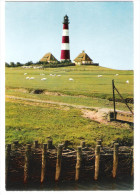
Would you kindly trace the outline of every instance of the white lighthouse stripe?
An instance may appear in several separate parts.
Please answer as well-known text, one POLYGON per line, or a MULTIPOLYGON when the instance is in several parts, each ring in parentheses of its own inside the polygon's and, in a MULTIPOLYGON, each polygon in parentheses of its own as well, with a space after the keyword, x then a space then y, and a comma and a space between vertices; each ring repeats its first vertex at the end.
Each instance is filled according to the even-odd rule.
POLYGON ((62 43, 61 50, 69 50, 70 49, 69 44, 70 43, 62 43))
POLYGON ((62 37, 63 36, 69 36, 69 30, 65 29, 63 29, 62 37))

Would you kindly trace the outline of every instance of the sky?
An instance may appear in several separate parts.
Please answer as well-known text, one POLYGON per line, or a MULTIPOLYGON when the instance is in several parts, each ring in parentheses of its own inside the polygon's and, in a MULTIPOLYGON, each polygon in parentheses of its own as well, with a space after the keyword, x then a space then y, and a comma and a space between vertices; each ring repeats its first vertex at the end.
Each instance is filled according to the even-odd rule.
POLYGON ((5 32, 6 62, 18 62, 25 63, 29 61, 38 62, 46 53, 51 52, 60 61, 62 34, 63 23, 62 25, 63 17, 67 14, 69 17, 69 21, 70 55, 72 61, 84 50, 95 63, 99 63, 100 66, 116 69, 125 70, 133 70, 133 64, 133 2, 6 2, 5 15, 5 32))

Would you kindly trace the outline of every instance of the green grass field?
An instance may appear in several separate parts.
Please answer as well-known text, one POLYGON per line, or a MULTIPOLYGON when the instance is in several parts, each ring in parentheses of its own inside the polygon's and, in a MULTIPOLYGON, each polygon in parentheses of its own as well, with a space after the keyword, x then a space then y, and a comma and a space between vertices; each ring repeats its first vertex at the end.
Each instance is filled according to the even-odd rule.
POLYGON ((81 114, 81 110, 72 108, 67 109, 64 107, 53 106, 47 105, 26 105, 25 102, 15 102, 17 103, 10 102, 6 102, 6 143, 10 143, 14 140, 19 140, 19 143, 31 143, 35 140, 37 140, 41 143, 45 143, 48 139, 52 138, 55 145, 64 141, 65 140, 69 140, 73 146, 80 144, 80 141, 85 140, 87 144, 94 146, 97 138, 103 139, 103 145, 109 145, 112 140, 116 140, 123 144, 132 144, 133 130, 126 125, 122 127, 116 127, 109 125, 104 125, 99 123, 82 117, 81 114))
MULTIPOLYGON (((6 95, 27 98, 57 102, 67 103, 75 105, 82 105, 92 107, 96 107, 113 108, 113 103, 107 99, 112 98, 112 79, 114 79, 116 86, 124 98, 133 98, 133 71, 126 71, 107 69, 109 68, 86 66, 76 66, 78 67, 54 68, 50 68, 42 70, 34 69, 12 68, 6 68, 6 95), (31 91, 41 89, 45 91, 41 94, 35 94, 31 91), (33 81, 26 79, 26 77, 34 77, 33 81), (47 78, 47 80, 41 82, 41 78, 47 78), (56 74, 56 76, 50 76, 50 74, 56 74), (69 81, 69 78, 73 78, 73 81, 69 81), (129 79, 129 84, 125 82, 129 79), (27 76, 23 74, 27 72, 27 76), (98 75, 102 75, 102 77, 98 77, 98 75), (39 75, 44 74, 46 75, 39 75)), ((64 140, 68 139, 74 144, 78 144, 83 138, 89 144, 95 144, 95 140, 98 138, 103 138, 104 144, 109 144, 114 139, 118 139, 122 142, 132 142, 133 136, 133 132, 131 128, 125 127, 125 125, 119 127, 101 124, 82 117, 80 109, 76 108, 63 109, 62 106, 39 104, 32 105, 26 102, 12 101, 8 99, 6 103, 6 143, 12 142, 13 140, 17 139, 22 143, 33 142, 36 138, 41 142, 45 142, 48 137, 53 138, 55 144, 64 140)), ((117 102, 117 109, 122 110, 128 110, 123 103, 117 102)), ((133 109, 133 104, 129 104, 132 109, 133 109)))
POLYGON ((90 97, 112 97, 112 79, 116 80, 115 81, 116 86, 119 89, 120 93, 126 97, 132 97, 133 95, 133 71, 121 71, 109 69, 107 68, 97 67, 87 66, 89 67, 81 66, 83 67, 78 67, 72 68, 68 67, 66 68, 59 68, 40 70, 35 70, 31 69, 27 70, 20 68, 6 69, 6 87, 9 88, 16 88, 39 89, 44 89, 48 91, 51 91, 60 92, 64 94, 71 95, 84 95, 90 97), (33 80, 27 80, 26 78, 27 76, 31 77, 35 77, 35 79, 33 80), (53 77, 49 75, 52 74, 61 75, 61 77, 57 76, 53 77), (48 78, 45 82, 40 80, 44 77, 48 78), (74 80, 69 82, 69 78, 73 78, 74 80), (129 80, 130 82, 128 85, 125 80, 129 80), (98 78, 98 75, 103 75, 102 77, 98 78), (40 74, 44 73, 45 75, 44 76, 40 75, 40 74), (24 73, 28 73, 25 76, 24 73), (120 74, 117 77, 116 74, 120 74))

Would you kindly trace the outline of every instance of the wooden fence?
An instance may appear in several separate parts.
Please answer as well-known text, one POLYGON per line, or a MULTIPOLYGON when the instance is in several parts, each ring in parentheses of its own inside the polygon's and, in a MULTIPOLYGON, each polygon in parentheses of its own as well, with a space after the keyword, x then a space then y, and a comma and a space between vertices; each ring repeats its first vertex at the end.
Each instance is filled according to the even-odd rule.
POLYGON ((116 178, 122 176, 133 176, 133 169, 134 171, 133 162, 133 147, 119 146, 118 143, 113 143, 112 147, 103 147, 101 140, 98 140, 95 148, 86 147, 85 141, 80 143, 82 144, 76 148, 78 149, 70 148, 68 146, 68 140, 63 144, 59 144, 57 148, 53 147, 52 140, 48 140, 48 142, 44 144, 40 144, 36 140, 33 145, 28 144, 26 145, 20 145, 17 140, 12 144, 8 144, 6 150, 6 186, 13 185, 33 183, 44 183, 66 181, 74 181, 100 180, 100 178, 116 178))

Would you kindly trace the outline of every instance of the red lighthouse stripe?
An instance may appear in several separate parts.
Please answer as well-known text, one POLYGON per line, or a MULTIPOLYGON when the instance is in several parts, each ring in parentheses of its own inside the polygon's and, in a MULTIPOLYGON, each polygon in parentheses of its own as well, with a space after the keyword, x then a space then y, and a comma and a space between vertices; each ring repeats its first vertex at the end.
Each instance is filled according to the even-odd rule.
POLYGON ((70 51, 68 50, 61 50, 61 60, 66 59, 70 59, 70 51))
POLYGON ((62 36, 62 43, 69 43, 69 36, 62 36))
POLYGON ((68 29, 68 24, 63 24, 63 29, 68 29))

